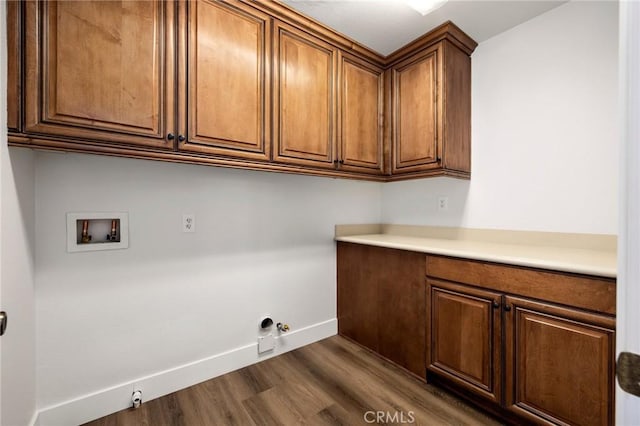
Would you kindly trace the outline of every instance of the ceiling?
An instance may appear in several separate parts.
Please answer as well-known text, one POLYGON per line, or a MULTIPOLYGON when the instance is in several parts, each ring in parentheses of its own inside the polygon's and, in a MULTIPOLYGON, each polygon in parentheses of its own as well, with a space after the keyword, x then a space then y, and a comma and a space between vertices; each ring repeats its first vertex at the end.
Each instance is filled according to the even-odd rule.
POLYGON ((286 4, 370 48, 382 54, 387 55, 446 21, 451 20, 475 40, 480 43, 504 31, 560 5, 566 1, 526 0, 450 0, 438 9, 424 16, 411 8, 403 0, 283 0, 286 4))

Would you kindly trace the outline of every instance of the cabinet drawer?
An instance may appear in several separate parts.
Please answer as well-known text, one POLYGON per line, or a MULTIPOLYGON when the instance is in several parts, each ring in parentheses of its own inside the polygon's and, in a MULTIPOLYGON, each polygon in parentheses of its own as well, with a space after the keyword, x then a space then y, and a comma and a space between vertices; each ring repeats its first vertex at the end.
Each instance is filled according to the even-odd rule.
POLYGON ((549 271, 478 261, 437 256, 426 256, 426 276, 438 278, 490 289, 496 291, 520 295, 607 314, 615 315, 616 295, 615 279, 612 279, 549 271))

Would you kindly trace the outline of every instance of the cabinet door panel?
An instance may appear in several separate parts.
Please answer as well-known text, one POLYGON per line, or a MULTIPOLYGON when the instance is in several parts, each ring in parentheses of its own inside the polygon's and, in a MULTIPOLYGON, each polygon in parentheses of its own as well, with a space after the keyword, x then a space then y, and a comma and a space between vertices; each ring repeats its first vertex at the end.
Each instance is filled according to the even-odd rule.
POLYGON ((282 162, 328 168, 334 168, 335 124, 335 79, 337 64, 337 53, 334 47, 308 34, 282 23, 277 23, 275 33, 274 47, 276 51, 275 100, 274 114, 276 114, 275 126, 276 144, 274 159, 282 162))
POLYGON ((271 22, 269 16, 237 1, 232 4, 215 1, 202 0, 195 2, 187 2, 189 34, 187 59, 188 63, 188 127, 187 138, 180 146, 181 150, 194 151, 255 159, 269 159, 270 147, 269 129, 270 45, 271 22))
POLYGON ((7 123, 9 129, 19 131, 21 123, 21 79, 20 75, 21 71, 21 35, 21 2, 15 1, 9 1, 6 3, 7 11, 7 58, 8 62, 7 75, 7 123))
POLYGON ((337 304, 338 330, 341 335, 348 337, 372 350, 377 352, 379 348, 378 331, 378 311, 379 291, 377 283, 378 278, 376 265, 380 259, 378 254, 380 249, 372 246, 338 243, 337 248, 337 304))
POLYGON ((432 169, 440 166, 441 140, 441 116, 442 112, 437 101, 442 98, 438 75, 442 75, 442 50, 436 47, 423 52, 395 66, 392 71, 393 109, 393 172, 404 171, 408 172, 432 169))
POLYGON ((412 372, 424 380, 426 375, 425 356, 425 326, 426 318, 424 280, 422 269, 425 257, 423 253, 383 248, 374 248, 376 255, 373 259, 372 269, 377 270, 379 292, 378 311, 379 343, 379 353, 394 362, 412 372))
POLYGON ((173 129, 174 115, 174 34, 173 27, 174 3, 170 1, 125 1, 91 2, 52 1, 48 2, 29 2, 26 6, 27 37, 26 46, 27 66, 25 128, 26 132, 41 133, 93 140, 103 140, 161 147, 173 147, 165 138, 168 129, 173 129), (42 23, 42 38, 38 37, 40 23, 42 23))
POLYGON ((352 339, 412 372, 424 380, 425 376, 425 325, 426 316, 423 265, 425 260, 423 253, 339 242, 337 246, 338 320, 339 333, 352 339))
POLYGON ((602 425, 613 424, 614 337, 612 319, 597 315, 586 314, 569 309, 550 306, 522 299, 508 297, 505 302, 512 308, 506 317, 506 366, 507 388, 506 401, 508 409, 536 421, 542 419, 559 424, 602 425))
POLYGON ((344 54, 340 56, 340 118, 339 122, 340 152, 340 169, 349 170, 378 174, 382 174, 383 137, 382 118, 384 113, 383 106, 383 70, 349 55, 344 54))
POLYGON ((427 365, 429 370, 453 381, 467 390, 496 402, 500 401, 500 380, 501 325, 499 308, 501 299, 499 294, 446 282, 428 279, 428 306, 430 310, 430 321, 427 365))

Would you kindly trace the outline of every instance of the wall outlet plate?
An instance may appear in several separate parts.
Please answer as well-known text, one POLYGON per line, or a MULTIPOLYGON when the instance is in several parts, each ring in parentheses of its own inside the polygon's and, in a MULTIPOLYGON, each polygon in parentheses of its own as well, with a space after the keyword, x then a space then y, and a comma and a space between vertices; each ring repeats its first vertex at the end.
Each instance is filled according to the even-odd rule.
POLYGON ((275 339, 272 333, 270 333, 267 335, 262 337, 258 337, 258 353, 260 354, 262 353, 271 351, 275 349, 275 339))
POLYGON ((448 209, 448 197, 444 196, 440 196, 438 199, 438 210, 441 211, 447 211, 448 209))
POLYGON ((195 215, 193 214, 183 214, 182 225, 182 229, 184 233, 195 233, 196 228, 194 227, 196 226, 195 221, 195 215))

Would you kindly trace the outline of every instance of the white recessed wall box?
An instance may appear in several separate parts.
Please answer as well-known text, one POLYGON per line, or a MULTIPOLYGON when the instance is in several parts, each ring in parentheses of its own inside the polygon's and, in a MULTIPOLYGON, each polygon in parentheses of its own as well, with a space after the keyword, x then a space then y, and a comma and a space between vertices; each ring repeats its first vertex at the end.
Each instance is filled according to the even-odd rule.
POLYGON ((71 253, 75 252, 108 250, 128 248, 129 244, 128 235, 128 212, 85 212, 83 213, 67 213, 67 251, 71 253))

